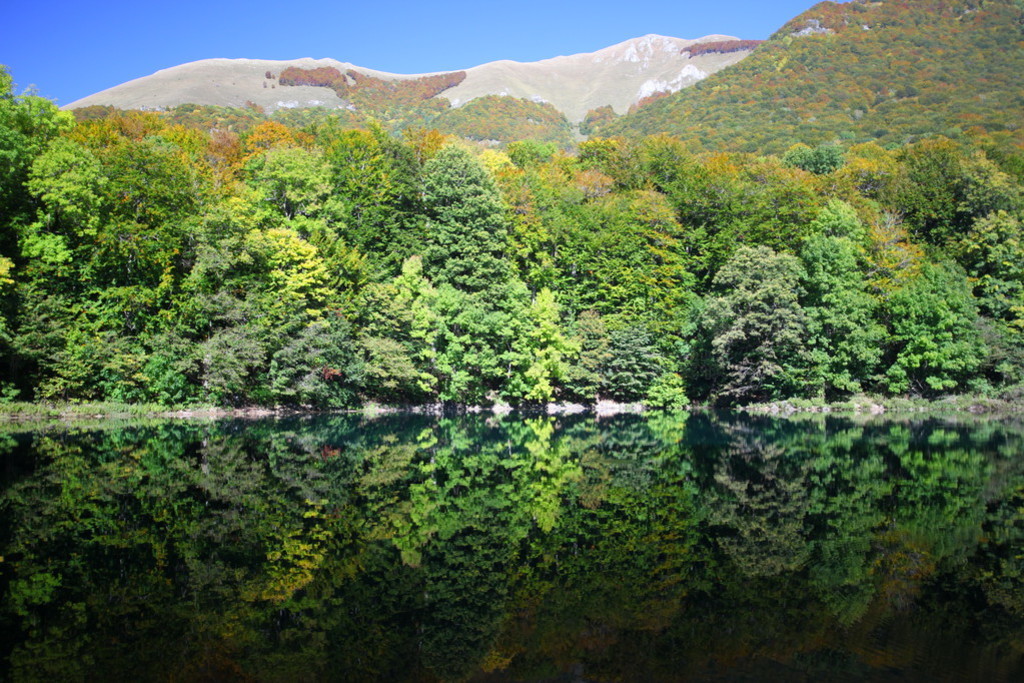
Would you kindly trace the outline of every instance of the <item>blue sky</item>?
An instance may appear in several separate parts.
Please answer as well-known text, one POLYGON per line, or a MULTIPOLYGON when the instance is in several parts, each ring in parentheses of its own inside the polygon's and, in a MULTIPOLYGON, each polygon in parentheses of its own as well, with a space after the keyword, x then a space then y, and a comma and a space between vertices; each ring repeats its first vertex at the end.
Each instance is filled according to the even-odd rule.
POLYGON ((689 39, 716 33, 763 40, 788 20, 815 4, 812 0, 750 1, 746 0, 660 1, 634 0, 560 0, 396 2, 387 0, 316 2, 280 2, 219 0, 162 2, 48 2, 44 0, 4 0, 0 33, 0 63, 9 67, 19 91, 33 85, 39 94, 63 104, 157 70, 200 59, 217 57, 279 59, 328 57, 398 74, 461 69, 500 59, 531 61, 559 55, 588 52, 649 32, 689 39))

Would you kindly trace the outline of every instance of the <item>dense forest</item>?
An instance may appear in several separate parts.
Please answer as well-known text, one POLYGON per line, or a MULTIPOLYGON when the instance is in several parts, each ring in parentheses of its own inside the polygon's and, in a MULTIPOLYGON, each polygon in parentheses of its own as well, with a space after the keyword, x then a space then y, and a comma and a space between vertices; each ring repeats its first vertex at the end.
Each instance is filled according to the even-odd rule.
POLYGON ((6 71, 0 75, 0 400, 344 407, 371 401, 389 403, 536 404, 557 400, 591 402, 601 398, 676 407, 692 403, 730 405, 790 398, 839 401, 862 392, 933 397, 954 392, 1013 393, 1024 378, 1024 263, 1020 224, 1024 209, 1020 156, 980 135, 971 142, 934 137, 893 148, 876 144, 793 146, 780 155, 704 152, 678 137, 592 138, 567 153, 552 142, 520 141, 500 149, 464 142, 431 129, 410 129, 398 136, 372 123, 356 129, 345 119, 324 114, 295 125, 264 119, 236 132, 222 128, 199 130, 154 113, 100 111, 79 121, 43 98, 16 94, 6 71))

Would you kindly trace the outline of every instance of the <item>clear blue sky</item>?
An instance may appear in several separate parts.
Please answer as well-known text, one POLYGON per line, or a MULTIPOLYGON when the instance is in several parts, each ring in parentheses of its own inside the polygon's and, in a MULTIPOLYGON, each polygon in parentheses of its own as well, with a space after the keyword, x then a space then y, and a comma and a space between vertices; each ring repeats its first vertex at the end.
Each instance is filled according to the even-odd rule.
POLYGON ((815 4, 812 0, 753 1, 749 0, 616 0, 560 0, 396 2, 390 0, 281 2, 220 0, 159 2, 4 0, 0 20, 0 64, 8 65, 19 91, 33 85, 40 94, 65 104, 128 80, 186 62, 215 57, 279 59, 328 57, 398 74, 461 69, 500 59, 532 61, 564 54, 590 52, 648 32, 690 39, 717 32, 746 39, 764 39, 793 17, 815 4))

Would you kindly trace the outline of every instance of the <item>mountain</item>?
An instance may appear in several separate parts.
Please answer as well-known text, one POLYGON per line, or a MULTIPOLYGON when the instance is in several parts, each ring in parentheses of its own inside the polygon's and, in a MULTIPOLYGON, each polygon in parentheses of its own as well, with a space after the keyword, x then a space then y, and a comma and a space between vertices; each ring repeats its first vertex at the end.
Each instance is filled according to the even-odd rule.
POLYGON ((497 61, 467 70, 466 80, 444 94, 456 106, 483 95, 505 95, 550 103, 572 122, 580 122, 589 110, 610 105, 616 112, 624 114, 635 103, 658 92, 674 92, 698 82, 711 74, 742 60, 751 50, 703 52, 687 50, 702 44, 717 44, 738 40, 730 36, 712 35, 695 40, 688 40, 648 34, 592 53, 563 56, 531 63, 497 61))
POLYGON ((434 111, 459 106, 488 95, 508 96, 551 105, 570 122, 581 122, 589 110, 609 106, 620 115, 641 100, 655 94, 675 92, 745 58, 751 51, 753 41, 740 41, 729 36, 712 35, 694 40, 648 35, 590 53, 556 57, 532 63, 496 61, 449 74, 392 74, 330 59, 301 59, 282 61, 250 59, 208 59, 168 68, 67 104, 66 109, 79 109, 92 106, 112 106, 123 109, 166 109, 186 104, 232 107, 257 106, 268 112, 280 109, 318 107, 355 110, 377 115, 390 106, 412 107, 418 98, 434 111))
POLYGON ((1024 4, 1019 0, 856 0, 846 3, 822 2, 790 21, 739 65, 622 117, 607 121, 595 131, 600 135, 643 135, 665 132, 681 136, 707 149, 781 153, 794 143, 853 143, 876 140, 884 144, 902 144, 930 134, 953 136, 984 134, 1018 145, 1024 143, 1024 91, 1020 75, 1024 72, 1024 4))

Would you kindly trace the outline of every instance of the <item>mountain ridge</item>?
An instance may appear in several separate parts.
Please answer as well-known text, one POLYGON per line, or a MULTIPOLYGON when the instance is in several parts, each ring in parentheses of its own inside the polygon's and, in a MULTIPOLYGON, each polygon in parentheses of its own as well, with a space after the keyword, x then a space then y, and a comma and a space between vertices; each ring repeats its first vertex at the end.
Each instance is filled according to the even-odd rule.
MULTIPOLYGON (((588 111, 606 105, 622 115, 636 102, 654 93, 677 91, 745 58, 752 51, 706 52, 691 56, 684 48, 696 45, 739 40, 729 35, 713 34, 692 40, 649 34, 587 53, 561 55, 533 62, 498 60, 465 69, 465 81, 434 97, 449 101, 454 108, 486 95, 502 95, 550 103, 572 122, 582 121, 588 111)), ((161 110, 184 104, 242 107, 252 103, 268 111, 291 108, 324 107, 331 109, 354 109, 354 105, 327 87, 303 85, 283 85, 274 80, 281 71, 291 66, 303 69, 334 68, 343 74, 352 72, 393 83, 453 72, 439 71, 400 75, 333 59, 308 57, 288 60, 267 60, 247 58, 211 58, 169 67, 82 98, 62 107, 69 110, 98 105, 129 109, 161 110)))

